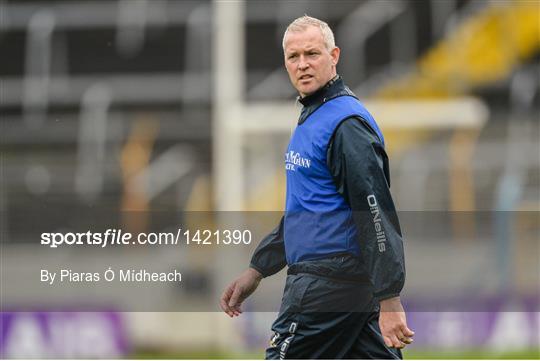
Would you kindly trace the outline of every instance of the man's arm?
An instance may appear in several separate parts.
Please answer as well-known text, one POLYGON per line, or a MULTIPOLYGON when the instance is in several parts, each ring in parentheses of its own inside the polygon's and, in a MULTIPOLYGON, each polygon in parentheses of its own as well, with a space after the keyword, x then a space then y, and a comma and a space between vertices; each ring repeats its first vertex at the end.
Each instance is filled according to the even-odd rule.
POLYGON ((395 207, 389 190, 390 182, 388 160, 385 150, 376 133, 362 120, 355 117, 346 120, 339 126, 330 143, 327 154, 327 163, 332 174, 339 193, 345 198, 353 211, 353 218, 358 230, 361 256, 367 267, 370 279, 374 287, 374 297, 380 301, 381 308, 380 325, 386 344, 391 347, 401 347, 411 342, 413 333, 407 328, 405 316, 399 297, 404 284, 405 276, 404 254, 401 231, 395 207))
POLYGON ((285 252, 283 234, 283 216, 279 225, 262 240, 256 249, 252 257, 249 268, 245 271, 225 289, 220 300, 220 305, 223 311, 231 317, 237 316, 242 313, 241 308, 242 302, 254 292, 263 278, 274 274, 280 271, 286 264, 285 252))
POLYGON ((353 210, 354 220, 358 230, 362 258, 366 263, 374 288, 374 296, 380 300, 394 297, 399 295, 404 285, 405 275, 402 235, 394 204, 389 189, 389 180, 388 161, 384 149, 377 136, 365 122, 356 118, 351 118, 344 121, 337 129, 328 150, 328 163, 338 189, 353 210))

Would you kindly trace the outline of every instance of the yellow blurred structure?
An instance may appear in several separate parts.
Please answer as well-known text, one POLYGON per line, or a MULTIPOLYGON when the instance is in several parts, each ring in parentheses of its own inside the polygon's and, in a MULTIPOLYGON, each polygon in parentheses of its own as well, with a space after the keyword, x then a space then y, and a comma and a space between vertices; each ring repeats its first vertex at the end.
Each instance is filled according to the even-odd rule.
POLYGON ((386 98, 448 97, 466 93, 472 88, 484 85, 507 78, 520 63, 532 56, 540 49, 540 1, 511 1, 509 2, 492 2, 479 13, 465 21, 438 44, 419 59, 417 70, 390 84, 380 90, 377 95, 386 98))

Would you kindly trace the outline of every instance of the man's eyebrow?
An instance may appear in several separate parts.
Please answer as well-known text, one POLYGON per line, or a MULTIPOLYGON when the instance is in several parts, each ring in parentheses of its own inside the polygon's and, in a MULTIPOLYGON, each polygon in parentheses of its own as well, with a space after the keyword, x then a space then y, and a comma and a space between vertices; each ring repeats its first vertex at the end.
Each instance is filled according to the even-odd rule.
POLYGON ((295 54, 299 52, 309 52, 320 51, 320 49, 316 47, 308 47, 310 48, 301 49, 300 51, 296 50, 291 50, 285 53, 288 55, 291 54, 295 54))

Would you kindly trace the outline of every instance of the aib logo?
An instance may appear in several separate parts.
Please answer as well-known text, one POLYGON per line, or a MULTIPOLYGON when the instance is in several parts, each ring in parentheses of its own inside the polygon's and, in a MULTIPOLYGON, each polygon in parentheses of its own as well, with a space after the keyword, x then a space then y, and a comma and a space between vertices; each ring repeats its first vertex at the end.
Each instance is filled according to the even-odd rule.
POLYGON ((286 153, 285 154, 285 166, 286 170, 290 170, 295 171, 297 166, 298 167, 310 168, 311 162, 310 158, 305 158, 300 155, 300 153, 291 150, 286 153))

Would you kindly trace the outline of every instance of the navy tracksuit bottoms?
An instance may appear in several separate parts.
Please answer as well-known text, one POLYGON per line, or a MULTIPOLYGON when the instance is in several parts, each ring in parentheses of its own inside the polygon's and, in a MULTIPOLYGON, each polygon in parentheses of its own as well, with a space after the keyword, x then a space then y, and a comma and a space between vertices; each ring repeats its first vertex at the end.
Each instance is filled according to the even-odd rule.
POLYGON ((378 324, 379 308, 372 297, 371 284, 337 280, 306 273, 300 273, 287 276, 280 312, 272 327, 273 334, 270 341, 270 346, 266 351, 266 359, 402 359, 401 350, 386 347, 384 343, 378 324))

